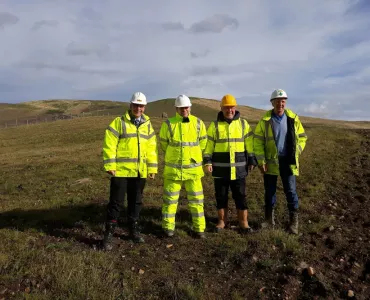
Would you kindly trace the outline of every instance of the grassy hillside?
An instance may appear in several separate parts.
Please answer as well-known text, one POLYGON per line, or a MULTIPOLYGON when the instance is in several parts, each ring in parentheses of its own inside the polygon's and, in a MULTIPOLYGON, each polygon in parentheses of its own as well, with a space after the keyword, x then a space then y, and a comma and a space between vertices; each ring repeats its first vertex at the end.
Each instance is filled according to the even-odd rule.
MULTIPOLYGON (((250 224, 257 232, 243 237, 236 231, 235 206, 230 199, 231 228, 220 235, 213 233, 216 220, 216 213, 212 178, 208 175, 203 179, 207 225, 207 240, 195 240, 188 234, 191 223, 185 195, 182 190, 177 218, 177 230, 175 239, 162 238, 160 227, 163 180, 163 154, 160 150, 160 172, 156 179, 147 183, 142 214, 143 232, 147 243, 142 245, 132 244, 127 238, 127 231, 124 226, 116 233, 114 250, 109 253, 98 251, 97 246, 101 238, 109 189, 109 177, 102 169, 102 142, 104 131, 112 116, 83 118, 0 130, 0 299, 233 299, 281 299, 346 298, 349 290, 353 291, 357 299, 370 298, 370 240, 369 233, 370 219, 369 194, 370 176, 369 169, 370 131, 341 129, 323 126, 307 128, 309 141, 301 159, 301 175, 298 179, 298 190, 301 206, 300 224, 302 235, 298 237, 289 236, 284 231, 287 221, 286 206, 280 183, 278 189, 277 230, 261 230, 260 224, 263 219, 263 187, 262 178, 258 170, 253 171, 247 179, 250 224), (315 273, 312 277, 307 274, 307 267, 312 267, 315 273)), ((161 120, 156 119, 153 124, 158 133, 161 120)), ((163 108, 172 106, 170 101, 163 103, 163 108)))
MULTIPOLYGON (((55 120, 57 118, 68 119, 72 117, 105 115, 116 116, 121 115, 130 105, 126 102, 95 100, 44 100, 42 101, 34 101, 18 104, 0 104, 0 127, 10 127, 16 124, 26 124, 27 120, 31 123, 37 123, 55 120)), ((199 117, 206 121, 214 120, 220 108, 220 102, 216 100, 192 97, 192 112, 199 117)), ((370 122, 360 121, 362 122, 332 120, 300 116, 301 120, 308 126, 322 126, 320 125, 358 129, 365 128, 370 129, 370 122)), ((162 112, 166 112, 170 116, 175 115, 174 98, 169 98, 148 103, 146 113, 152 117, 162 117, 162 112)), ((264 110, 253 108, 248 106, 240 105, 238 109, 243 117, 247 119, 251 124, 255 124, 264 114, 264 110)))

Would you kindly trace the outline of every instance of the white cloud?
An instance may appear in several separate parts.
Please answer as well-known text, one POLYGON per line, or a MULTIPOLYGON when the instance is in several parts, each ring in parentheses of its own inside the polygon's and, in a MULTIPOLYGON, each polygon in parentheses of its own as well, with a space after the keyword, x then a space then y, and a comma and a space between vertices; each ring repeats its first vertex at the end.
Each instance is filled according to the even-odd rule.
POLYGON ((370 111, 370 91, 368 85, 370 78, 370 38, 365 29, 369 27, 370 21, 366 12, 370 6, 366 0, 351 0, 304 1, 282 0, 278 2, 237 0, 227 2, 219 0, 191 1, 139 1, 108 0, 104 2, 60 0, 53 1, 33 0, 23 3, 10 0, 3 0, 0 6, 0 33, 3 59, 0 65, 0 79, 0 102, 12 102, 51 98, 128 99, 133 91, 141 90, 151 99, 174 97, 183 92, 192 96, 207 97, 219 99, 226 93, 233 93, 242 104, 264 108, 269 107, 269 96, 274 88, 284 88, 289 94, 289 106, 301 114, 338 118, 370 118, 364 111, 370 111))

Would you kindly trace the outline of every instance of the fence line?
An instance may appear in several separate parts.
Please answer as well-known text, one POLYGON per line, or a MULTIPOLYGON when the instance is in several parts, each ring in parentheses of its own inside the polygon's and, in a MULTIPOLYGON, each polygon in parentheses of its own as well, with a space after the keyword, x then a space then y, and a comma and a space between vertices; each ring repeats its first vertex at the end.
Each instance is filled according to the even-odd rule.
MULTIPOLYGON (((110 110, 99 110, 88 112, 83 112, 79 114, 59 114, 47 115, 25 118, 17 118, 14 120, 8 121, 0 125, 0 128, 6 128, 22 126, 26 126, 38 124, 42 123, 51 122, 62 120, 71 120, 71 119, 87 117, 106 116, 114 115, 116 114, 111 114, 110 110)), ((161 117, 150 117, 156 119, 160 119, 167 118, 167 114, 162 112, 161 117)))

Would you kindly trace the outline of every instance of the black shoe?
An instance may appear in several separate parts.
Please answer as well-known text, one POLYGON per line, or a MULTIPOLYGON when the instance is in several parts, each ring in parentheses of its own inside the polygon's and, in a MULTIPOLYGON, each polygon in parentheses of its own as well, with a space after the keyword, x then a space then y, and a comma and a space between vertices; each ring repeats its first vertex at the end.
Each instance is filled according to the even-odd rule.
POLYGON ((118 223, 108 222, 105 224, 105 228, 104 237, 102 241, 102 249, 106 251, 108 251, 112 250, 113 247, 112 240, 115 229, 118 223))
POLYGON ((199 239, 206 239, 206 236, 204 232, 194 232, 195 237, 199 239))
POLYGON ((240 235, 241 234, 249 234, 254 232, 254 230, 250 227, 246 227, 248 228, 239 228, 240 235))
POLYGON ((130 224, 130 236, 133 241, 133 242, 138 243, 145 243, 145 241, 143 237, 141 236, 140 232, 140 228, 138 222, 132 222, 134 223, 130 224))

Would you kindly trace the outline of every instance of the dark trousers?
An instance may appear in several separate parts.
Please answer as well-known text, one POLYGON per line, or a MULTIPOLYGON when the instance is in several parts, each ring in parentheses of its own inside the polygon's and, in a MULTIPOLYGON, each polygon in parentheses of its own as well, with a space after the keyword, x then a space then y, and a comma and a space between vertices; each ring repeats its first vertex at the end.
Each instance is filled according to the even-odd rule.
POLYGON ((120 215, 120 213, 124 205, 124 200, 127 193, 127 212, 128 222, 131 223, 138 221, 140 212, 142 207, 142 199, 143 191, 145 186, 146 180, 145 178, 123 177, 111 177, 110 188, 110 196, 109 203, 107 209, 107 221, 117 221, 120 215))
POLYGON ((217 209, 224 209, 228 207, 228 194, 229 188, 231 188, 232 194, 232 198, 234 199, 236 208, 242 210, 247 210, 246 191, 246 181, 245 176, 244 178, 233 180, 222 178, 214 178, 215 194, 217 206, 217 209))
MULTIPOLYGON (((299 206, 299 201, 298 196, 296 190, 296 176, 292 174, 288 164, 284 160, 280 158, 279 160, 280 176, 282 180, 284 192, 286 196, 287 204, 288 209, 290 212, 297 211, 299 206)), ((276 192, 277 180, 278 176, 274 175, 264 174, 265 202, 266 208, 273 208, 276 204, 276 192)))

